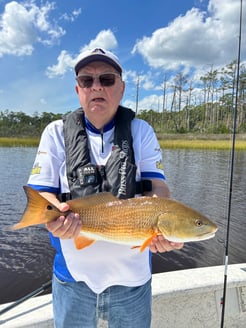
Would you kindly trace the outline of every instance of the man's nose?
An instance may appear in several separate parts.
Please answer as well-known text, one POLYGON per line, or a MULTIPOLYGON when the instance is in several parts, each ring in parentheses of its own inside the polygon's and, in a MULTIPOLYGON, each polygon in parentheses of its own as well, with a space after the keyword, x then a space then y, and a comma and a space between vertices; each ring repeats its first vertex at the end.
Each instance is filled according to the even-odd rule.
POLYGON ((102 89, 101 83, 100 82, 99 77, 95 77, 93 80, 92 88, 97 89, 102 89))

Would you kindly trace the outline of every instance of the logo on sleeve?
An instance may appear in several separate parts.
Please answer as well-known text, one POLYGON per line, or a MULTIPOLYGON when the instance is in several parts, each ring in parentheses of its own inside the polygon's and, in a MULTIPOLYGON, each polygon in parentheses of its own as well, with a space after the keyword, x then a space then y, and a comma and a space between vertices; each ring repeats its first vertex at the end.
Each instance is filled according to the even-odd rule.
POLYGON ((34 175, 42 173, 41 172, 41 165, 40 167, 39 163, 36 163, 33 167, 31 171, 31 175, 34 175))
POLYGON ((164 166, 161 160, 159 161, 157 161, 156 164, 156 168, 160 170, 163 170, 164 168, 164 166))

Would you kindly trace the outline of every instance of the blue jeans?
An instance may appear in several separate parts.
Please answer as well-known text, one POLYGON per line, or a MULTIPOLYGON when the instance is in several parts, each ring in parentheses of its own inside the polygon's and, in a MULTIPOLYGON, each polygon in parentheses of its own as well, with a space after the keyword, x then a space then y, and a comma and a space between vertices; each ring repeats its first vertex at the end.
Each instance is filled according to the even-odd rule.
POLYGON ((108 288, 100 294, 94 293, 84 282, 61 282, 53 275, 53 307, 55 328, 96 328, 99 317, 108 321, 108 328, 150 328, 151 320, 151 280, 142 286, 136 287, 114 286, 108 288))

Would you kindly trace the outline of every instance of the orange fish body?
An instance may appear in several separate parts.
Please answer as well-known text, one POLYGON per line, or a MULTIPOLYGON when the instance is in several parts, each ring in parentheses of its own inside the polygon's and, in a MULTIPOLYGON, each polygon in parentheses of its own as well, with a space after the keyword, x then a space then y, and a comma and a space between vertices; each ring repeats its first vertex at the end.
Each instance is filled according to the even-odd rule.
MULTIPOLYGON (((99 193, 92 195, 68 201, 70 207, 70 211, 81 214, 82 223, 81 234, 75 240, 75 245, 79 249, 89 246, 97 240, 102 240, 110 242, 130 245, 134 248, 139 247, 142 252, 151 242, 154 237, 161 234, 170 241, 179 242, 195 241, 208 239, 213 237, 218 227, 207 218, 193 209, 179 202, 172 199, 153 197, 144 197, 121 200, 115 197, 110 193, 99 193)), ((26 193, 28 201, 25 211, 19 223, 13 226, 13 229, 20 229, 28 226, 46 223, 54 220, 61 215, 68 215, 61 211, 51 203, 30 187, 25 186, 24 189, 26 193)))

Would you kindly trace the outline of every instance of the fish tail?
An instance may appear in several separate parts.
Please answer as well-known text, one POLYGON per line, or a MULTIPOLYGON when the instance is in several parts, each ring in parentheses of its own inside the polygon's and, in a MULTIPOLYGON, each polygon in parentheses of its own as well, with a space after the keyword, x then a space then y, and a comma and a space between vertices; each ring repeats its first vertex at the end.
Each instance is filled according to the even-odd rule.
POLYGON ((13 230, 22 229, 22 228, 38 224, 42 224, 47 222, 47 219, 45 215, 45 211, 50 204, 53 208, 55 206, 50 203, 50 202, 43 197, 35 190, 30 187, 26 186, 23 186, 27 199, 27 204, 24 212, 22 217, 20 221, 12 227, 13 230))

